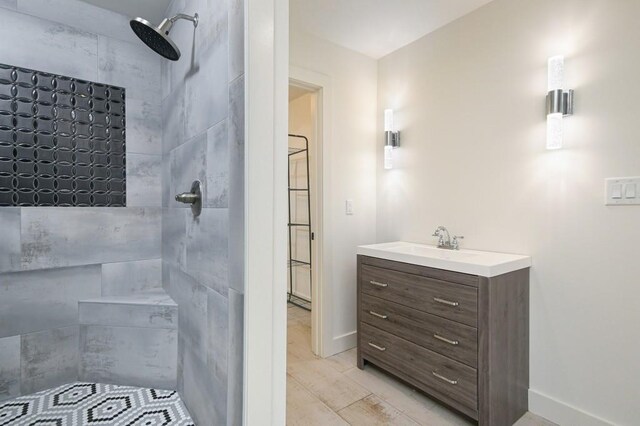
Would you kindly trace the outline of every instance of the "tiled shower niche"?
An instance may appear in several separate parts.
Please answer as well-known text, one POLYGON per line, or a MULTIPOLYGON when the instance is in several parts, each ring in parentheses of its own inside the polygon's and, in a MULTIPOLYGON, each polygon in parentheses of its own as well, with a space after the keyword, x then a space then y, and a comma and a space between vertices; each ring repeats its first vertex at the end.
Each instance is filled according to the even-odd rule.
POLYGON ((81 206, 124 207, 126 203, 125 114, 125 89, 48 73, 0 64, 0 206, 81 206))

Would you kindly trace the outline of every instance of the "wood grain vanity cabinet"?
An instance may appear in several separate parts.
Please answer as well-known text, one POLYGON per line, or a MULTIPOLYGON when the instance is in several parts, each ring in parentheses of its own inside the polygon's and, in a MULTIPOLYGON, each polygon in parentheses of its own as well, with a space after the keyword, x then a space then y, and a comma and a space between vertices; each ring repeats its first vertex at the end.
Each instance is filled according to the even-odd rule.
POLYGON ((490 278, 453 272, 359 255, 358 262, 358 367, 362 369, 366 363, 371 363, 453 408, 478 421, 481 426, 501 426, 514 424, 528 410, 529 364, 529 267, 490 278))

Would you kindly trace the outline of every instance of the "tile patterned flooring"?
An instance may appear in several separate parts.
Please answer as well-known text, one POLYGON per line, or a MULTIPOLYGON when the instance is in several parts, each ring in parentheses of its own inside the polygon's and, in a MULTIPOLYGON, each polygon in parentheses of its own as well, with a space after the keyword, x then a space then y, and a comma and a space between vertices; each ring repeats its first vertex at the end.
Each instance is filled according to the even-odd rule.
POLYGON ((183 426, 195 426, 176 391, 170 391, 90 383, 72 383, 31 395, 19 397, 11 400, 0 402, 0 426, 81 426, 85 425, 116 426, 158 426, 162 425, 183 426))
MULTIPOLYGON (((385 374, 368 364, 363 371, 356 368, 356 351, 353 349, 325 359, 318 358, 312 353, 310 344, 311 336, 310 313, 289 304, 288 313, 287 426, 323 426, 344 425, 363 426, 386 425, 461 426, 474 425, 475 423, 440 405, 436 402, 385 374)), ((517 426, 553 426, 554 424, 529 413, 516 423, 517 426)))

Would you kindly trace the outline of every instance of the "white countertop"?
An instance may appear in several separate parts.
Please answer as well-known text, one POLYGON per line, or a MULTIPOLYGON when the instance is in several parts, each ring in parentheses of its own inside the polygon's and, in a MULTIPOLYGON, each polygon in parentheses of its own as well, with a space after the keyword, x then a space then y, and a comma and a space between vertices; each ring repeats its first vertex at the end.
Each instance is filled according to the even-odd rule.
POLYGON ((358 246, 357 254, 389 260, 468 274, 486 277, 493 277, 514 271, 530 267, 532 262, 529 256, 469 250, 452 250, 440 249, 434 246, 399 241, 379 244, 358 246))

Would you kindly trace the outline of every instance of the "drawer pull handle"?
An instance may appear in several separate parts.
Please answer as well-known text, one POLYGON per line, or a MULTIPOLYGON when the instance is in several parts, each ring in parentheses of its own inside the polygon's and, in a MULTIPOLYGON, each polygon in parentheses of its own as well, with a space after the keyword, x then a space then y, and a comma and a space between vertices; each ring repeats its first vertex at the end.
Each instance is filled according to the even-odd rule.
POLYGON ((455 307, 459 306, 459 302, 450 301, 448 300, 437 297, 434 297, 434 301, 438 303, 450 306, 455 307))
POLYGON ((387 315, 383 315, 375 312, 373 311, 369 311, 369 315, 370 314, 376 317, 386 320, 388 317, 387 315))
POLYGON ((448 383, 452 385, 457 385, 458 381, 449 379, 446 377, 439 374, 435 371, 433 371, 432 374, 439 379, 448 383))
POLYGON ((372 347, 382 352, 384 352, 386 349, 386 347, 382 347, 375 344, 371 342, 367 343, 372 347))
POLYGON ((388 284, 384 283, 376 282, 378 281, 371 280, 370 283, 371 284, 375 286, 381 287, 385 288, 388 287, 388 284))
POLYGON ((447 343, 451 345, 459 345, 459 341, 457 340, 451 340, 440 335, 436 333, 434 335, 434 338, 447 343))

